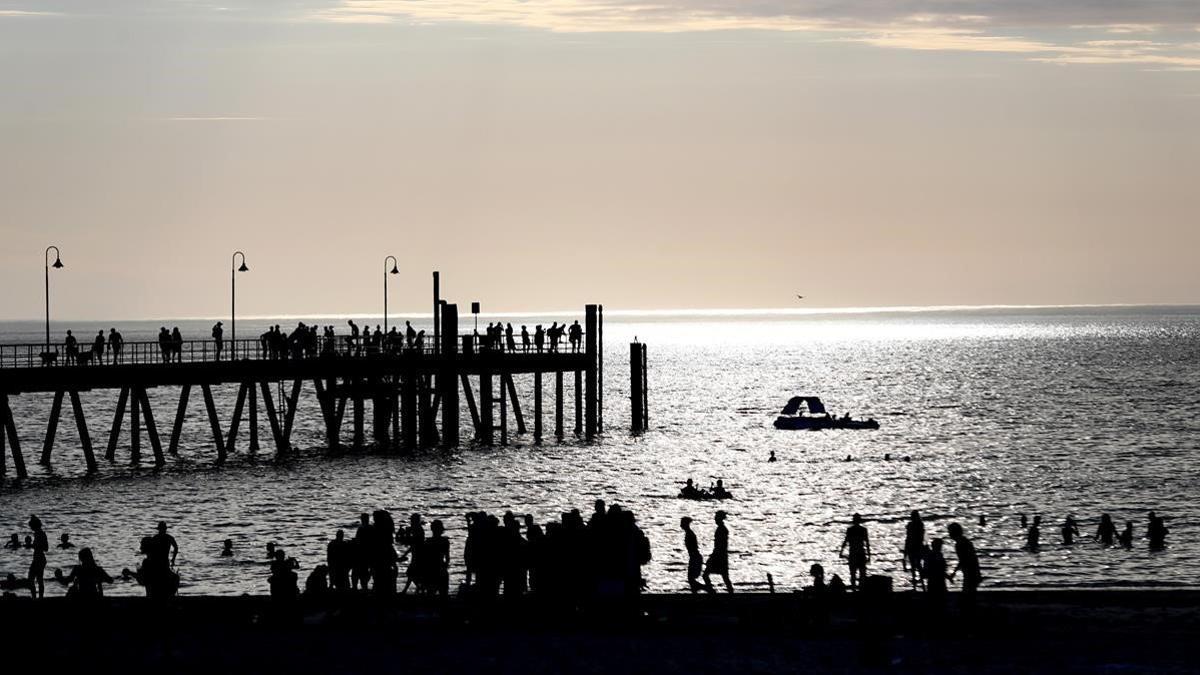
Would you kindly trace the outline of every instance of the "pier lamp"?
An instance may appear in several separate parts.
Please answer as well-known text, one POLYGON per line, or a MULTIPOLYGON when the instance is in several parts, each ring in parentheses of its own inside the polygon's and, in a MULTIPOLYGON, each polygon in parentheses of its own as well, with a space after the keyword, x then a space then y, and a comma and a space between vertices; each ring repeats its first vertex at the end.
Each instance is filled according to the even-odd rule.
POLYGON ((474 330, 477 334, 478 328, 478 315, 481 309, 480 302, 474 300, 471 304, 471 311, 473 315, 474 319, 474 330))
POLYGON ((240 250, 235 252, 231 257, 231 347, 232 359, 236 359, 236 273, 249 271, 246 261, 245 254, 240 250), (237 262, 238 256, 241 256, 241 264, 237 267, 237 262))
POLYGON ((385 335, 388 333, 388 275, 399 275, 398 260, 394 256, 388 255, 384 261, 384 307, 383 328, 385 335), (389 272, 387 264, 389 260, 392 261, 392 266, 389 272))
POLYGON ((50 348, 50 300, 49 269, 52 267, 56 269, 64 268, 58 247, 52 245, 47 247, 45 254, 45 327, 46 351, 48 352, 50 348), (55 261, 51 264, 49 261, 49 254, 52 249, 55 253, 55 261))

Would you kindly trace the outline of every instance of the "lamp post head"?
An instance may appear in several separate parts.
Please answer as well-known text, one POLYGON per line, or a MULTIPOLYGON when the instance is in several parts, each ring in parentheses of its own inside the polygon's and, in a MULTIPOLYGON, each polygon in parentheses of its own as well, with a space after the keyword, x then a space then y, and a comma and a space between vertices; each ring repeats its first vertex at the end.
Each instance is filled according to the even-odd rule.
POLYGON ((389 273, 395 275, 399 274, 399 272, 398 268, 396 264, 393 264, 392 268, 389 273))
POLYGON ((61 261, 60 256, 59 258, 56 254, 56 259, 52 266, 53 267, 57 269, 60 269, 64 267, 64 265, 61 261))
POLYGON ((246 272, 250 270, 243 260, 242 264, 240 266, 237 271, 240 272, 246 272))

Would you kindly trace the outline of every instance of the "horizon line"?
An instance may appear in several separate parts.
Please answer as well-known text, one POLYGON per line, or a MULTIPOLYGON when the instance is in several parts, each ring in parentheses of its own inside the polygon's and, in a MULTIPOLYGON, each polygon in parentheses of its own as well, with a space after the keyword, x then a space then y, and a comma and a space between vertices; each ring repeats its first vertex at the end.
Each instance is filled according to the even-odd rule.
MULTIPOLYGON (((749 317, 881 314, 901 314, 1011 310, 1158 308, 1179 308, 1200 307, 1198 303, 1078 303, 1074 304, 994 304, 916 305, 786 308, 694 308, 610 310, 604 313, 609 317, 626 318, 749 317)), ((355 313, 333 313, 254 315, 238 316, 244 321, 283 320, 348 320, 357 318, 382 320, 383 315, 369 312, 355 313)), ((144 322, 167 321, 223 321, 231 317, 223 315, 201 315, 201 316, 125 318, 79 318, 53 319, 51 323, 84 322, 116 322, 125 321, 144 322)), ((560 317, 581 316, 581 310, 549 310, 545 311, 497 312, 480 312, 479 317, 560 317)), ((430 318, 426 312, 389 312, 389 317, 403 320, 430 318)), ((4 323, 42 323, 43 318, 0 319, 4 323)), ((460 314, 460 318, 473 316, 469 313, 460 314)))

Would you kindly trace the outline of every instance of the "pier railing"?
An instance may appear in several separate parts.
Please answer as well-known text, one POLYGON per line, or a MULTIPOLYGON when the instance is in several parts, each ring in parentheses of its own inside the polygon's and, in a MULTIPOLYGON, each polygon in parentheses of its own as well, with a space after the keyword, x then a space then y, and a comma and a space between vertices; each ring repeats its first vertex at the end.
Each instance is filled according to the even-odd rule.
MULTIPOLYGON (((223 361, 313 359, 325 358, 356 359, 415 357, 438 354, 442 351, 430 339, 421 344, 401 342, 379 344, 361 339, 356 341, 347 336, 338 336, 332 339, 321 337, 315 346, 288 345, 282 348, 273 348, 259 339, 224 340, 219 352, 215 340, 184 340, 180 342, 138 341, 124 342, 118 351, 106 343, 104 351, 94 352, 91 344, 81 344, 71 353, 62 343, 48 347, 44 343, 0 344, 0 369, 48 367, 103 367, 115 365, 154 365, 165 366, 179 364, 212 363, 223 361)), ((583 339, 576 346, 564 339, 554 346, 548 339, 540 348, 533 344, 524 346, 519 340, 511 350, 503 339, 499 345, 490 346, 477 341, 473 334, 464 334, 456 342, 457 354, 492 353, 528 354, 583 353, 583 339)))

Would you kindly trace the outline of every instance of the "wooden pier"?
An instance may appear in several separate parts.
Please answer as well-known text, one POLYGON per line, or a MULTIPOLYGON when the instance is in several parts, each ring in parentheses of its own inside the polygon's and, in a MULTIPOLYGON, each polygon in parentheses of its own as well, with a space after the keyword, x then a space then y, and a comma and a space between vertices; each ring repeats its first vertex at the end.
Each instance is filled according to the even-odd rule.
POLYGON ((543 378, 554 376, 553 435, 560 440, 565 437, 565 377, 571 374, 574 385, 573 433, 592 442, 603 429, 603 312, 599 304, 585 306, 582 342, 576 348, 565 338, 555 346, 487 346, 476 344, 476 335, 460 333, 458 307, 438 300, 435 306, 435 338, 432 344, 380 351, 340 338, 333 348, 305 357, 269 353, 258 339, 227 342, 221 361, 211 340, 184 342, 168 363, 158 342, 127 342, 119 362, 84 365, 46 364, 43 345, 0 345, 0 477, 8 472, 6 456, 10 454, 15 475, 22 479, 27 473, 10 399, 15 396, 46 393, 54 395, 40 461, 49 465, 65 401, 71 405, 88 473, 97 471, 96 454, 80 397, 93 390, 116 390, 118 396, 103 457, 115 461, 123 430, 128 426, 130 462, 141 462, 143 432, 157 465, 177 453, 193 390, 199 388, 218 464, 233 453, 242 423, 249 424, 249 451, 257 451, 260 398, 277 455, 289 454, 299 396, 308 383, 315 389, 329 450, 343 448, 343 424, 348 407, 351 411, 351 446, 367 447, 367 403, 371 409, 371 442, 379 449, 402 451, 420 447, 452 447, 460 445, 460 407, 464 402, 477 443, 507 445, 514 434, 532 433, 535 444, 544 441, 543 378), (147 391, 164 388, 178 388, 178 403, 165 445, 147 391), (238 385, 232 416, 224 427, 213 394, 214 385, 238 385), (528 425, 515 375, 533 374, 532 423, 528 425))

